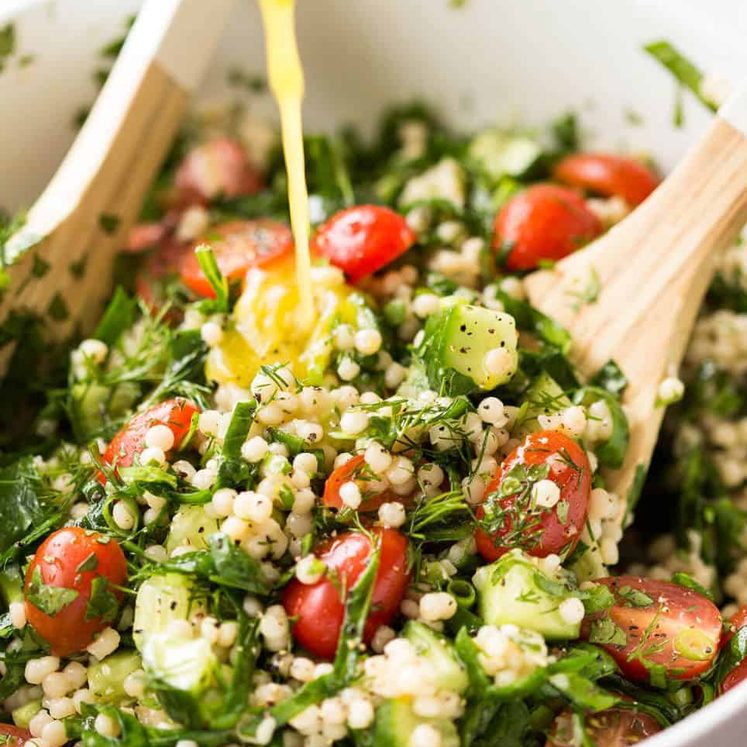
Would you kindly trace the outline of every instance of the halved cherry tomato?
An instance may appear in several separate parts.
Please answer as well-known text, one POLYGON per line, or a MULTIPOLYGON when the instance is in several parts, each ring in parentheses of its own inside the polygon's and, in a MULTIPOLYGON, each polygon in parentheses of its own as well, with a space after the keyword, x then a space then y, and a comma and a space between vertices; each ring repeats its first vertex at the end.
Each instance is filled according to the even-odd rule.
POLYGON ((726 645, 740 628, 747 626, 747 606, 743 606, 734 613, 730 618, 728 622, 728 626, 724 633, 722 640, 722 646, 726 645))
POLYGON ((32 735, 28 730, 7 724, 0 724, 0 737, 6 738, 8 739, 0 739, 0 742, 7 747, 24 747, 27 741, 32 739, 32 735))
POLYGON ((368 491, 367 483, 376 477, 366 465, 364 456, 360 454, 353 457, 332 472, 326 480, 323 498, 324 505, 331 508, 341 509, 344 505, 340 495, 340 488, 344 483, 352 481, 356 483, 360 489, 363 498, 358 510, 364 512, 375 511, 384 503, 391 500, 403 501, 401 497, 397 497, 387 490, 380 493, 366 495, 368 491))
POLYGON ((581 196, 572 189, 550 184, 537 184, 526 189, 509 200, 499 211, 494 224, 493 248, 498 252, 507 251, 506 266, 512 270, 527 270, 535 268, 543 260, 559 260, 573 252, 602 233, 602 225, 581 196))
POLYGON ((553 171, 554 178, 563 183, 608 196, 619 196, 632 206, 640 204, 659 184, 658 176, 649 168, 634 159, 606 153, 577 153, 566 156, 555 167, 553 171))
MULTIPOLYGON (((175 398, 155 405, 133 417, 113 438, 102 455, 103 462, 110 465, 127 467, 133 464, 136 456, 145 448, 145 436, 150 427, 160 424, 168 425, 174 436, 174 449, 178 449, 190 429, 193 415, 201 411, 196 405, 182 398, 175 398)), ((98 478, 103 484, 106 479, 101 473, 98 478)))
POLYGON ((345 272, 350 281, 354 283, 384 267, 406 252, 415 242, 417 237, 401 215, 386 207, 371 205, 361 205, 346 209, 335 214, 319 228, 312 241, 312 249, 345 272))
POLYGON ((737 685, 746 679, 747 679, 747 659, 743 659, 740 663, 733 668, 723 679, 719 688, 719 694, 723 694, 737 685))
POLYGON ((512 548, 518 547, 535 556, 544 557, 550 554, 569 554, 578 542, 587 517, 591 483, 591 469, 584 450, 574 441, 558 431, 540 431, 530 435, 505 458, 485 491, 485 501, 477 510, 477 518, 483 521, 487 515, 495 518, 490 522, 497 529, 490 535, 481 527, 476 528, 475 537, 478 551, 487 561, 493 561, 512 548), (537 506, 535 492, 544 487, 535 488, 539 480, 550 480, 559 490, 559 498, 552 507, 537 506))
MULTIPOLYGON (((292 630, 295 640, 316 656, 330 659, 334 657, 344 616, 344 599, 366 567, 371 553, 371 540, 362 532, 347 532, 318 548, 316 554, 327 566, 326 575, 315 584, 306 585, 294 578, 283 591, 282 601, 288 615, 295 620, 292 630)), ((376 529, 372 532, 381 541, 380 562, 374 586, 372 600, 364 635, 365 641, 370 641, 378 627, 391 621, 398 610, 409 580, 407 555, 408 541, 404 535, 393 529, 376 529)))
POLYGON ((229 281, 241 280, 251 267, 264 265, 291 252, 293 247, 292 231, 284 224, 270 219, 243 220, 231 221, 213 228, 203 241, 197 242, 184 255, 180 264, 180 273, 183 283, 199 296, 215 298, 215 292, 203 272, 197 260, 194 250, 201 242, 211 245, 218 267, 229 281))
POLYGON ((634 681, 660 683, 662 678, 680 680, 692 679, 709 669, 718 652, 722 629, 722 619, 718 608, 707 598, 691 589, 668 582, 634 576, 621 576, 598 579, 597 583, 607 585, 612 592, 615 602, 610 608, 588 615, 582 626, 581 637, 601 646, 615 659, 625 677, 634 681))
POLYGON ((249 162, 246 152, 238 142, 226 137, 221 137, 210 140, 197 146, 188 152, 178 167, 175 176, 175 184, 178 192, 177 203, 182 207, 194 204, 204 204, 217 197, 233 198, 257 193, 262 189, 263 183, 262 177, 249 162))
MULTIPOLYGON (((584 718, 584 728, 592 743, 601 747, 625 747, 638 744, 643 740, 662 731, 662 727, 654 717, 634 709, 612 708, 601 712, 587 714, 584 718)), ((578 741, 573 722, 573 715, 571 711, 565 711, 556 718, 545 747, 577 747, 578 741)))
POLYGON ((28 621, 40 636, 49 643, 55 656, 67 656, 85 649, 92 641, 95 635, 114 621, 123 593, 117 588, 126 582, 127 572, 126 558, 118 543, 106 535, 76 527, 65 527, 51 534, 38 548, 26 574, 25 583, 25 608, 28 621))
POLYGON ((177 240, 174 236, 168 234, 156 246, 150 249, 144 258, 135 277, 135 290, 138 296, 152 309, 156 310, 164 301, 162 292, 164 280, 177 274, 181 263, 186 254, 192 250, 190 246, 177 240))

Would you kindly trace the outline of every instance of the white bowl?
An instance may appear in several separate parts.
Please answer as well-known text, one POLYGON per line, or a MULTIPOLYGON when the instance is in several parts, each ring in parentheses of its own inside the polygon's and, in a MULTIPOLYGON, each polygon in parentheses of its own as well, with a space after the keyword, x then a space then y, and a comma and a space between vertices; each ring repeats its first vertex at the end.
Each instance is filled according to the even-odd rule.
MULTIPOLYGON (((689 96, 685 96, 685 121, 680 130, 671 126, 676 88, 669 76, 639 50, 644 42, 667 37, 709 71, 736 82, 747 70, 747 45, 743 44, 747 21, 747 2, 738 0, 472 0, 460 9, 449 8, 449 0, 300 0, 299 33, 307 77, 306 123, 309 129, 331 128, 348 121, 369 128, 385 105, 417 96, 437 104, 443 115, 464 129, 489 122, 542 124, 571 107, 582 112, 582 122, 597 142, 608 147, 650 151, 665 169, 672 165, 708 122, 708 114, 689 96), (633 127, 625 113, 631 110, 643 115, 643 124, 633 127)), ((29 205, 47 181, 74 136, 74 114, 96 96, 92 73, 103 64, 98 51, 122 30, 124 19, 140 5, 139 0, 0 0, 0 28, 12 21, 16 27, 18 52, 0 76, 0 205, 10 210, 29 205), (23 55, 34 56, 29 65, 18 64, 23 55)), ((703 747, 747 744, 747 687, 743 685, 648 743, 653 747, 703 747)), ((256 6, 243 0, 238 5, 199 97, 204 101, 226 98, 226 70, 237 67, 250 73, 263 73, 263 48, 256 6)), ((252 100, 252 105, 268 114, 274 113, 271 100, 252 100)))

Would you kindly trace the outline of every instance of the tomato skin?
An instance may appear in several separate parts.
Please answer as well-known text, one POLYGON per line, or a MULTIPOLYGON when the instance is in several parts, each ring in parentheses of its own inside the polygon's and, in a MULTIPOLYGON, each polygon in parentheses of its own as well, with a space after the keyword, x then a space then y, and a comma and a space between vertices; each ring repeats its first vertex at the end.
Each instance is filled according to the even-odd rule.
MULTIPOLYGON (((162 284, 165 279, 176 274, 183 258, 190 250, 189 246, 168 234, 154 247, 143 247, 142 251, 147 253, 135 277, 135 290, 138 296, 153 310, 157 310, 164 300, 162 292, 162 284)), ((143 236, 143 240, 147 240, 147 236, 143 236)))
POLYGON ((230 198, 254 194, 262 190, 263 182, 260 174, 249 162, 246 152, 237 141, 226 137, 210 139, 188 152, 178 167, 175 176, 175 183, 177 192, 176 201, 177 205, 184 207, 195 204, 206 204, 211 200, 219 197, 230 198))
POLYGON ((737 685, 746 679, 747 679, 747 658, 744 659, 729 672, 723 679, 719 688, 719 695, 723 694, 737 685))
MULTIPOLYGON (((344 603, 340 595, 340 588, 351 589, 366 567, 371 550, 371 542, 365 534, 355 531, 342 534, 317 549, 316 554, 327 566, 327 574, 314 585, 306 585, 294 578, 283 591, 282 602, 289 617, 297 618, 292 628, 294 639, 315 655, 327 659, 334 658, 344 615, 344 603)), ((391 621, 398 610, 410 577, 407 560, 408 539, 395 529, 374 529, 373 534, 381 540, 380 563, 375 582, 370 610, 364 633, 364 641, 369 642, 378 627, 391 621)))
POLYGON ((139 253, 159 246, 166 237, 168 232, 167 227, 162 223, 158 222, 138 223, 130 229, 124 249, 124 251, 135 253, 139 253))
POLYGON ((345 482, 353 481, 357 483, 363 495, 363 499, 357 511, 366 512, 375 511, 384 503, 390 500, 402 501, 403 499, 386 490, 378 494, 366 497, 366 477, 373 477, 372 473, 366 469, 364 456, 360 454, 354 456, 332 472, 326 480, 323 498, 324 506, 340 510, 344 505, 340 495, 340 488, 345 482))
MULTIPOLYGON (((591 489, 591 469, 584 450, 574 441, 558 431, 540 431, 530 435, 504 459, 485 491, 486 500, 499 489, 504 478, 518 465, 534 466, 550 463, 550 470, 546 479, 551 480, 560 488, 560 498, 556 506, 539 511, 531 535, 518 541, 511 537, 514 531, 512 516, 506 516, 501 529, 491 536, 481 527, 476 528, 475 537, 478 551, 486 561, 493 562, 514 547, 520 547, 529 554, 539 557, 565 552, 570 554, 578 542, 586 520, 591 489), (567 515, 564 522, 559 516, 557 507, 562 502, 567 503, 567 515), (505 537, 507 544, 500 544, 505 537)), ((521 499, 521 493, 516 493, 497 499, 500 509, 520 516, 525 515, 528 507, 528 497, 521 499)), ((484 503, 477 509, 477 519, 485 518, 484 503)))
POLYGON ((32 735, 28 730, 8 724, 0 724, 0 736, 6 737, 10 738, 1 743, 6 747, 24 747, 27 741, 32 739, 32 735))
MULTIPOLYGON (((587 714, 584 720, 584 724, 587 734, 594 744, 604 747, 625 747, 638 744, 645 739, 662 731, 662 727, 654 717, 634 709, 620 708, 611 708, 600 712, 587 714)), ((544 747, 575 747, 576 744, 572 721, 572 713, 569 709, 556 717, 551 733, 544 747)))
POLYGON ((710 668, 717 655, 722 631, 722 619, 719 610, 710 600, 691 589, 668 582, 634 576, 610 577, 595 581, 610 587, 616 603, 608 609, 588 615, 582 624, 581 637, 597 644, 614 658, 625 677, 633 681, 649 682, 649 671, 634 652, 643 652, 647 663, 661 666, 667 679, 686 680, 697 677, 710 668), (607 623, 607 628, 625 637, 625 643, 602 643, 593 640, 595 626, 607 623), (636 599, 630 595, 640 591, 652 600, 636 599))
POLYGON ((401 215, 386 207, 371 205, 361 205, 342 210, 334 215, 320 227, 311 242, 312 249, 318 254, 329 259, 331 263, 343 270, 351 282, 355 283, 382 268, 402 255, 415 243, 417 237, 401 215))
POLYGON ((211 245, 218 266, 225 277, 230 281, 241 280, 251 267, 263 265, 290 253, 294 247, 291 231, 285 224, 269 219, 229 221, 212 229, 204 241, 197 242, 184 253, 180 263, 179 270, 182 282, 196 294, 203 297, 214 298, 216 293, 201 269, 194 250, 201 242, 211 245))
POLYGON ((553 177, 560 182, 607 196, 619 196, 632 207, 642 203, 658 185, 660 180, 652 170, 634 159, 612 154, 591 152, 571 154, 565 157, 553 169, 553 177))
POLYGON ((561 260, 602 233, 602 223, 588 207, 584 199, 575 191, 566 187, 549 184, 537 184, 524 190, 512 198, 501 208, 494 222, 494 236, 492 246, 498 252, 508 245, 512 246, 505 265, 511 270, 528 270, 536 268, 541 260, 561 260))
POLYGON ((121 603, 122 593, 116 588, 126 582, 127 568, 124 552, 116 541, 104 535, 77 527, 65 527, 49 535, 39 547, 26 573, 25 588, 27 594, 37 568, 45 585, 73 589, 78 592, 78 596, 56 614, 51 616, 39 609, 26 597, 25 608, 28 621, 40 636, 49 643, 56 656, 67 656, 85 649, 92 641, 95 635, 110 623, 100 618, 86 619, 86 607, 91 595, 91 583, 98 577, 104 577, 108 583, 107 588, 121 603), (82 564, 96 566, 88 570, 79 570, 82 564), (95 562, 91 563, 91 555, 95 555, 95 562))
POLYGON ((739 609, 730 617, 728 626, 724 633, 722 641, 722 647, 727 645, 735 633, 741 628, 747 626, 747 606, 744 606, 739 609))
MULTIPOLYGON (((112 439, 102 455, 102 459, 106 464, 126 467, 132 465, 136 456, 145 448, 145 436, 149 428, 158 424, 168 425, 174 435, 174 449, 178 449, 190 429, 193 415, 201 412, 196 405, 182 398, 174 398, 155 405, 131 418, 112 439)), ((106 478, 100 473, 99 478, 102 484, 106 482, 106 478)))

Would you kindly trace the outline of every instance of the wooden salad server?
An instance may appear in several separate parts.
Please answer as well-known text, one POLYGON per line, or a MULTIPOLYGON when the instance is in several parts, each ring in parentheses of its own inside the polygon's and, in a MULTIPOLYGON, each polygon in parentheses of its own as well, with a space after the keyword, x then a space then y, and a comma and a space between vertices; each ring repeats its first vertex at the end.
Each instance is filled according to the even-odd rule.
POLYGON ((634 500, 646 474, 665 409, 657 401, 659 384, 679 368, 702 300, 714 274, 718 251, 734 241, 747 221, 747 82, 720 110, 701 141, 695 145, 660 186, 624 220, 588 246, 558 262, 552 269, 533 272, 524 279, 530 303, 565 326, 572 338, 571 356, 584 374, 592 374, 613 358, 629 380, 622 399, 630 424, 630 444, 623 467, 606 475, 608 488, 626 501, 634 500), (586 303, 578 303, 584 288, 597 288, 586 303))
POLYGON ((103 303, 111 290, 112 263, 141 207, 146 193, 166 155, 184 115, 189 98, 211 58, 234 0, 146 0, 106 83, 82 129, 46 189, 31 208, 23 228, 7 242, 3 259, 5 290, 0 301, 0 375, 6 369, 16 343, 12 333, 29 314, 41 319, 44 335, 49 343, 64 340, 76 330, 89 331, 101 314, 103 303))

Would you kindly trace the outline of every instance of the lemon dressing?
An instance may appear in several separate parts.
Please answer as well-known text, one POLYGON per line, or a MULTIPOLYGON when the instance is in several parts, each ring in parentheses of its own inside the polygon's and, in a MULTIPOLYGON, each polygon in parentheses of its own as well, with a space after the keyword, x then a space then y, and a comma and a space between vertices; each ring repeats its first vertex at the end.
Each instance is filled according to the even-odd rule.
POLYGON ((291 223, 295 246, 295 273, 300 302, 298 320, 302 328, 310 329, 316 316, 312 291, 311 268, 309 245, 309 217, 308 194, 305 175, 302 117, 302 103, 304 92, 304 79, 295 32, 295 0, 259 0, 264 25, 269 86, 277 102, 280 114, 282 143, 288 179, 288 195, 291 223))

